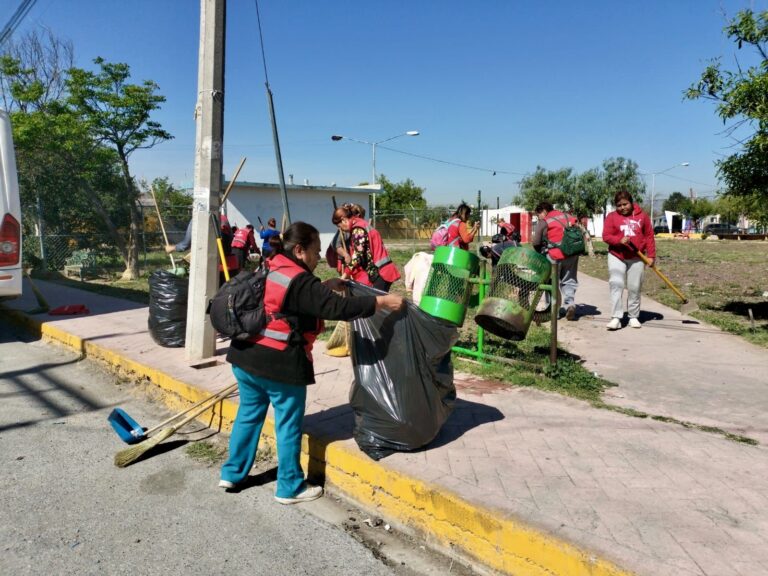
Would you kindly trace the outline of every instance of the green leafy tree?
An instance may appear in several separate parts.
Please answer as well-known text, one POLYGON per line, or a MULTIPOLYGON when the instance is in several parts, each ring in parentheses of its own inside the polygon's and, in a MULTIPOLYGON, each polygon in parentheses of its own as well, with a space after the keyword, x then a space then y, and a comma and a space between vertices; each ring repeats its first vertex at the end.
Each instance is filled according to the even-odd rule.
POLYGON ((697 228, 700 228, 700 223, 702 219, 713 214, 714 212, 714 208, 712 202, 706 198, 701 198, 699 199, 694 199, 690 202, 690 206, 688 214, 693 220, 697 228))
POLYGON ((676 212, 687 215, 690 213, 691 205, 692 204, 689 198, 684 195, 680 192, 673 192, 664 202, 662 206, 662 210, 676 212))
POLYGON ((716 163, 719 175, 727 185, 726 195, 748 197, 757 194, 762 197, 764 203, 768 196, 768 11, 756 13, 749 9, 740 11, 723 30, 729 39, 735 42, 738 50, 746 49, 750 51, 746 58, 756 57, 756 63, 748 67, 739 63, 735 71, 723 69, 719 58, 711 61, 697 81, 684 92, 686 98, 692 100, 704 99, 716 103, 716 112, 728 127, 726 133, 733 138, 739 147, 739 151, 716 163), (735 132, 750 130, 752 134, 745 138, 735 132))
MULTIPOLYGON (((171 230, 173 226, 177 229, 185 229, 190 218, 193 197, 189 192, 175 187, 170 181, 168 177, 157 177, 150 183, 143 181, 140 184, 140 188, 144 191, 145 195, 151 195, 150 188, 153 191, 163 218, 166 229, 171 230)), ((152 213, 152 218, 156 216, 156 212, 153 208, 152 213)))
POLYGON ((606 191, 603 173, 597 168, 592 168, 579 175, 576 179, 572 201, 572 209, 576 215, 590 217, 594 214, 599 214, 603 212, 605 205, 606 191))
POLYGON ((34 29, 23 36, 18 42, 10 41, 0 59, 0 93, 5 109, 10 112, 19 111, 25 112, 43 109, 47 104, 59 101, 65 92, 65 80, 68 69, 72 67, 74 60, 74 50, 71 42, 57 38, 50 30, 41 31, 34 29))
POLYGON ((621 190, 627 190, 638 203, 645 193, 646 188, 640 172, 637 163, 629 159, 620 157, 606 159, 603 163, 602 169, 604 188, 604 207, 612 203, 615 193, 621 190))
MULTIPOLYGON (((113 191, 119 203, 129 211, 130 220, 127 238, 114 226, 110 226, 110 230, 125 263, 124 279, 136 279, 138 275, 138 244, 142 222, 138 204, 139 190, 131 174, 128 159, 135 150, 151 148, 158 143, 173 138, 158 123, 150 119, 150 115, 165 101, 165 97, 157 93, 158 85, 151 81, 145 81, 140 85, 128 83, 131 68, 125 63, 108 63, 100 57, 93 61, 99 68, 98 73, 72 67, 67 83, 69 94, 68 101, 74 112, 81 120, 94 141, 112 150, 116 156, 123 184, 113 191)), ((98 194, 90 194, 99 210, 98 194)))
POLYGON ((377 196, 377 209, 386 212, 392 212, 400 210, 417 210, 425 208, 427 203, 423 196, 425 192, 425 189, 416 185, 410 178, 400 182, 394 183, 388 180, 384 174, 378 175, 378 182, 382 187, 383 192, 377 196))
POLYGON ((533 211, 536 205, 542 201, 547 201, 563 209, 571 210, 576 203, 575 197, 577 186, 577 177, 573 172, 573 168, 563 168, 552 171, 548 170, 538 165, 536 170, 523 178, 520 184, 519 194, 512 200, 517 204, 523 206, 526 210, 533 211))

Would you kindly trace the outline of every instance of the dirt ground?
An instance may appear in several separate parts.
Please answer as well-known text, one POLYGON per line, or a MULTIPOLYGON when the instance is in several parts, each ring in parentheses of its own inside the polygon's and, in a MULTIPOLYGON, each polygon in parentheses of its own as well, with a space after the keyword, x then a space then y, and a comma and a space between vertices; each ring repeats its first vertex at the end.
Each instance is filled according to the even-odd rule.
MULTIPOLYGON (((723 329, 740 335, 756 344, 768 347, 768 241, 708 240, 657 239, 657 266, 688 298, 699 306, 700 311, 692 313, 696 317, 716 325, 723 329)), ((653 299, 673 307, 679 306, 680 301, 655 273, 647 271, 642 292, 653 299)), ((595 241, 596 258, 581 257, 579 271, 607 281, 607 247, 603 242, 595 241)))

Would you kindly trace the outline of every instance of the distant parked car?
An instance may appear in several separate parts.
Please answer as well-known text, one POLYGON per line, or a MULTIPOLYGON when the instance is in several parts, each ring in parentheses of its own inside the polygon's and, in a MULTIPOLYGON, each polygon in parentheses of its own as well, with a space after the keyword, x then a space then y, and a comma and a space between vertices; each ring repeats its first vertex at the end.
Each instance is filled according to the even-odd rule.
POLYGON ((728 224, 709 224, 703 227, 703 233, 709 235, 737 234, 741 231, 739 229, 737 226, 728 224))
POLYGON ((667 233, 668 231, 668 227, 663 225, 659 225, 654 227, 654 234, 667 233))

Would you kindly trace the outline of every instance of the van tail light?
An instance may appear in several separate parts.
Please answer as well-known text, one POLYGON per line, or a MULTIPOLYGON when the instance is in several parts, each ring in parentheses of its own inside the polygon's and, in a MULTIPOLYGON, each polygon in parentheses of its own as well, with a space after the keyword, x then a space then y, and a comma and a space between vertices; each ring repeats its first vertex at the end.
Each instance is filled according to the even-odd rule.
POLYGON ((0 225, 0 266, 18 265, 20 261, 20 226, 18 221, 10 214, 5 214, 0 225))

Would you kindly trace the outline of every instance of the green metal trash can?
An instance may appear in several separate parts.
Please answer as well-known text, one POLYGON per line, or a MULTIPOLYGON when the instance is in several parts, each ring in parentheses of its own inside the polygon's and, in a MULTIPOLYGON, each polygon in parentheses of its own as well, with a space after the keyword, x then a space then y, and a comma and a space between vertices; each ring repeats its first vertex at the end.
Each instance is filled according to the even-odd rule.
POLYGON ((523 340, 527 333, 537 304, 542 293, 538 286, 547 282, 551 274, 551 264, 548 259, 527 245, 504 249, 498 264, 486 298, 481 304, 475 317, 475 322, 490 333, 511 340, 523 340))
POLYGON ((450 322, 458 326, 462 326, 465 318, 468 301, 471 293, 470 276, 478 274, 479 268, 479 258, 473 253, 457 248, 442 246, 436 249, 424 292, 419 303, 420 309, 433 316, 450 322))

